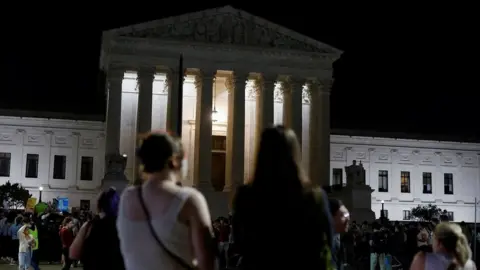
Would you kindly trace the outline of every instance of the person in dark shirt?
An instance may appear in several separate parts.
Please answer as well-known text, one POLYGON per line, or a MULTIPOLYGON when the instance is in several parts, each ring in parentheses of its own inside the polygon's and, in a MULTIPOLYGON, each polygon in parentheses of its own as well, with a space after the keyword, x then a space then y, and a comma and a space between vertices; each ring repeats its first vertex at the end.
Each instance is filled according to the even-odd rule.
POLYGON ((339 270, 343 269, 344 259, 344 248, 341 242, 340 235, 348 231, 348 224, 350 217, 348 210, 343 204, 340 200, 334 199, 332 197, 329 201, 330 212, 332 216, 333 220, 334 234, 332 245, 331 253, 332 255, 333 267, 339 270))
POLYGON ((322 189, 313 186, 303 170, 301 163, 300 147, 294 132, 281 126, 266 128, 262 134, 256 157, 256 167, 251 181, 237 190, 233 203, 233 238, 238 246, 238 251, 242 258, 241 268, 246 269, 331 269, 332 225, 332 219, 328 206, 328 199, 322 189))
POLYGON ((101 193, 97 201, 98 215, 92 220, 85 223, 81 228, 78 235, 70 249, 70 255, 71 257, 82 261, 84 270, 100 270, 107 269, 124 270, 125 268, 123 257, 120 250, 120 242, 116 226, 118 210, 119 195, 114 188, 111 188, 101 193))
POLYGON ((74 225, 73 223, 73 219, 70 217, 66 217, 63 222, 59 233, 62 245, 62 254, 64 258, 64 264, 62 270, 69 270, 73 262, 70 258, 69 255, 69 249, 74 240, 74 235, 72 229, 74 225))

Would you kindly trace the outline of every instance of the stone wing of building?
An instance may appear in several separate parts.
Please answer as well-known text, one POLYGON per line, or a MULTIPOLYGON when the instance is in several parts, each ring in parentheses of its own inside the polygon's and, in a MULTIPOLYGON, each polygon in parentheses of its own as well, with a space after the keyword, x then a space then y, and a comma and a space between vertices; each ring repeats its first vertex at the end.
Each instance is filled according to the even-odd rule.
POLYGON ((339 54, 340 51, 330 46, 270 22, 241 10, 236 9, 230 6, 220 8, 212 9, 135 25, 118 29, 110 30, 114 35, 119 36, 141 38, 149 38, 165 40, 215 44, 234 45, 245 47, 252 47, 264 49, 278 49, 299 51, 316 53, 339 54))

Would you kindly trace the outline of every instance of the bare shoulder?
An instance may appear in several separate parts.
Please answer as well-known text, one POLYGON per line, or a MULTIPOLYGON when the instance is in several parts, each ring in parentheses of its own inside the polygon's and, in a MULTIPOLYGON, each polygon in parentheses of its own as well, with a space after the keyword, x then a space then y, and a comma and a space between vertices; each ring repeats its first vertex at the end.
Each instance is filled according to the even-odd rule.
POLYGON ((145 219, 145 215, 144 215, 140 204, 139 199, 138 187, 131 186, 125 189, 122 193, 120 199, 119 216, 124 216, 130 219, 137 220, 141 220, 145 219))
POLYGON ((205 196, 200 192, 197 189, 189 187, 182 187, 183 192, 186 192, 188 197, 185 203, 186 206, 195 208, 196 209, 203 207, 207 207, 208 210, 208 205, 205 196))
POLYGON ((184 206, 181 212, 182 219, 190 219, 193 217, 198 220, 202 222, 211 222, 210 217, 209 209, 207 201, 204 195, 196 189, 187 187, 183 187, 183 192, 186 192, 188 197, 185 202, 184 206))
POLYGON ((476 266, 475 262, 471 260, 468 260, 464 267, 465 270, 475 270, 477 269, 476 266))
POLYGON ((423 270, 425 266, 425 260, 426 256, 424 252, 418 252, 414 257, 412 263, 410 267, 410 270, 423 270))

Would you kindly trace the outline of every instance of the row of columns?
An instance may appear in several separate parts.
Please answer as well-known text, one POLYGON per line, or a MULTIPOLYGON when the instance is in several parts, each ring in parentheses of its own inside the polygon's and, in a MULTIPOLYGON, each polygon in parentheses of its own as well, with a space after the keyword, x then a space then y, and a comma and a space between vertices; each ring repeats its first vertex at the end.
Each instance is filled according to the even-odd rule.
MULTIPOLYGON (((305 83, 310 96, 309 177, 315 183, 321 185, 329 184, 330 116, 330 80, 302 80, 298 78, 289 77, 286 81, 281 82, 284 97, 283 110, 284 125, 294 130, 300 142, 302 137, 302 93, 305 83)), ((244 181, 245 129, 245 93, 249 72, 236 70, 226 81, 229 89, 228 104, 227 137, 225 191, 233 190, 244 181)), ((212 123, 211 118, 213 94, 213 85, 216 75, 216 70, 201 70, 194 79, 197 92, 196 106, 194 166, 193 176, 195 185, 202 190, 212 190, 211 180, 212 152, 212 123)), ((109 89, 108 94, 106 156, 119 156, 122 85, 124 70, 118 69, 113 69, 108 72, 108 81, 109 89)), ((274 122, 274 91, 278 76, 265 74, 255 81, 255 86, 257 95, 256 106, 256 119, 255 144, 258 145, 263 130, 274 122)), ((137 76, 139 91, 137 121, 137 134, 143 134, 151 130, 152 117, 152 93, 155 69, 151 68, 140 68, 137 76)), ((181 98, 177 91, 169 91, 178 88, 177 74, 171 71, 167 73, 167 82, 169 89, 167 111, 167 130, 175 130, 178 123, 178 102, 181 98)))

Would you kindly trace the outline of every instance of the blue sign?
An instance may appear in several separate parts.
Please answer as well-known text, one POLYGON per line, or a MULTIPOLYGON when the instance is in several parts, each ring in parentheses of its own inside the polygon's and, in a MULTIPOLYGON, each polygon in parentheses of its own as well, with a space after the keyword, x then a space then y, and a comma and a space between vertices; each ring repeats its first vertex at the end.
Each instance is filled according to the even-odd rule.
POLYGON ((68 208, 69 203, 68 202, 68 198, 60 198, 56 199, 58 200, 58 210, 61 211, 66 211, 70 210, 68 208))

